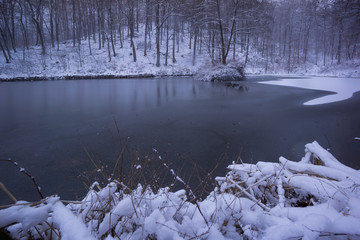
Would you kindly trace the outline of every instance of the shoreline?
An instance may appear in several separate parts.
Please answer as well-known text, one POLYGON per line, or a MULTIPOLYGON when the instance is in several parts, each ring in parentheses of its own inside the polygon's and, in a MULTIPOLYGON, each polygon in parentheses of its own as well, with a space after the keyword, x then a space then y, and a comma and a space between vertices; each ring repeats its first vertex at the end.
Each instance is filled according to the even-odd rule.
MULTIPOLYGON (((74 75, 52 76, 30 76, 26 77, 22 76, 21 77, 1 78, 0 76, 0 82, 19 82, 40 81, 44 81, 67 80, 82 80, 105 79, 134 79, 138 78, 140 79, 147 78, 170 77, 194 77, 197 73, 172 74, 163 74, 143 73, 140 74, 130 74, 126 75, 110 74, 88 75, 74 75)), ((283 73, 248 73, 244 72, 246 77, 259 76, 266 76, 283 77, 287 78, 288 77, 298 77, 302 78, 313 77, 319 77, 342 78, 360 78, 356 76, 351 76, 345 77, 333 75, 321 75, 311 74, 307 75, 303 74, 297 74, 291 73, 287 74, 283 73)))
POLYGON ((5 78, 0 78, 0 82, 16 82, 37 81, 43 81, 64 80, 81 80, 102 79, 125 79, 146 78, 168 77, 190 77, 196 75, 194 74, 163 74, 159 75, 153 74, 144 74, 124 75, 106 74, 104 75, 79 75, 57 76, 33 76, 27 77, 5 78))

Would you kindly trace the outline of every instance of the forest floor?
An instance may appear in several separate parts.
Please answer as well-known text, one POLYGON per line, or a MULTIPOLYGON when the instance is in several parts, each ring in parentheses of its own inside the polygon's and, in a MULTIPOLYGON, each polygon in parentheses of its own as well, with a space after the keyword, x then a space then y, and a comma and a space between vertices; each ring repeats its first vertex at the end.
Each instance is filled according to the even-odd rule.
MULTIPOLYGON (((116 56, 110 50, 110 58, 107 45, 99 49, 98 44, 91 42, 91 56, 88 43, 85 39, 80 46, 73 47, 72 42, 68 41, 59 45, 59 49, 48 47, 46 55, 41 55, 41 46, 31 46, 29 50, 24 51, 20 49, 16 52, 12 52, 12 58, 10 63, 6 63, 4 58, 0 57, 0 80, 30 80, 53 79, 99 78, 130 77, 178 76, 186 76, 193 75, 200 71, 205 71, 212 66, 210 58, 205 46, 202 46, 202 51, 197 51, 194 65, 193 62, 193 49, 189 48, 189 42, 185 39, 180 43, 179 48, 175 50, 175 56, 176 62, 172 62, 172 48, 169 44, 168 63, 166 67, 165 62, 165 42, 161 47, 161 66, 156 68, 156 51, 154 43, 148 46, 147 56, 144 56, 144 43, 139 37, 136 42, 137 46, 137 62, 133 61, 132 51, 129 43, 125 41, 121 49, 119 41, 115 46, 116 56)), ((360 60, 356 60, 345 62, 338 64, 334 63, 316 64, 315 57, 309 57, 309 61, 305 64, 292 64, 290 72, 288 69, 288 65, 285 59, 278 58, 275 63, 266 63, 266 59, 259 54, 254 49, 250 49, 248 61, 245 67, 245 74, 290 74, 316 76, 360 77, 360 60)), ((235 61, 243 65, 245 57, 243 52, 238 52, 233 61, 233 55, 229 53, 228 62, 235 61)))
POLYGON ((132 51, 128 43, 124 43, 124 47, 120 49, 119 42, 116 48, 116 56, 111 55, 109 59, 108 48, 99 49, 97 44, 92 44, 92 53, 90 56, 89 45, 84 41, 79 50, 79 46, 73 47, 71 41, 61 44, 58 51, 54 48, 48 48, 46 55, 41 55, 41 50, 40 46, 33 46, 24 53, 19 51, 13 54, 13 58, 10 63, 6 64, 3 58, 0 59, 0 79, 33 78, 73 78, 73 76, 86 76, 90 77, 113 76, 121 77, 148 76, 167 76, 192 75, 198 71, 201 65, 209 63, 203 54, 199 54, 198 60, 194 66, 192 64, 192 50, 188 48, 182 48, 181 53, 177 53, 175 63, 173 63, 170 53, 168 59, 168 65, 164 67, 165 55, 161 54, 161 66, 156 68, 156 56, 154 46, 148 50, 147 57, 140 46, 137 50, 137 62, 133 61, 132 51))

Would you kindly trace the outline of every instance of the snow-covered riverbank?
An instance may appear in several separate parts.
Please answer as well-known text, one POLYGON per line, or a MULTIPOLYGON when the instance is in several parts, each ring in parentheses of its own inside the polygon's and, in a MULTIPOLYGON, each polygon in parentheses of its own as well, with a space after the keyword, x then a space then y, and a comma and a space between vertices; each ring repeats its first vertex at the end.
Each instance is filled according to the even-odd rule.
POLYGON ((359 171, 348 167, 342 164, 316 142, 305 145, 305 156, 297 163, 281 157, 278 163, 262 162, 255 164, 234 163, 228 166, 228 175, 216 178, 218 185, 202 202, 195 198, 190 188, 170 169, 177 181, 183 183, 184 189, 171 193, 168 188, 163 188, 156 192, 139 185, 136 189, 129 189, 120 182, 112 181, 103 189, 95 182, 85 198, 79 202, 63 203, 59 197, 52 196, 34 204, 21 201, 0 211, 0 227, 5 227, 15 239, 25 239, 30 236, 46 239, 133 239, 291 239, 315 239, 319 237, 334 237, 356 238, 360 237, 360 175, 359 171))
POLYGON ((107 49, 103 47, 101 50, 94 48, 90 56, 85 43, 79 47, 73 47, 69 41, 61 45, 58 51, 50 48, 47 54, 41 56, 41 50, 39 46, 34 46, 29 50, 24 53, 20 52, 14 53, 11 63, 6 64, 4 60, 0 58, 0 79, 6 80, 39 79, 67 79, 82 78, 86 77, 90 78, 135 77, 142 77, 182 75, 192 75, 199 69, 201 61, 194 66, 191 63, 191 50, 187 51, 190 53, 183 55, 178 55, 176 64, 169 61, 168 66, 155 67, 156 56, 154 50, 148 51, 148 55, 144 56, 139 52, 137 62, 133 62, 130 47, 119 48, 116 56, 111 56, 111 61, 109 61, 107 49))
MULTIPOLYGON (((176 62, 173 62, 169 55, 167 65, 165 65, 165 54, 161 54, 161 67, 156 67, 156 51, 155 47, 148 49, 146 57, 144 56, 142 47, 143 43, 140 36, 137 40, 137 61, 134 62, 132 56, 132 49, 129 44, 124 44, 123 48, 117 47, 116 56, 109 55, 107 48, 98 49, 94 45, 90 54, 86 40, 79 46, 73 47, 71 42, 65 42, 60 45, 59 49, 48 47, 46 55, 42 55, 40 46, 31 46, 29 50, 13 52, 11 63, 5 63, 5 59, 0 58, 0 80, 4 81, 15 80, 33 80, 56 79, 113 78, 151 77, 158 76, 185 76, 194 75, 199 72, 203 73, 213 68, 209 55, 205 50, 197 53, 196 61, 193 61, 193 50, 189 48, 186 37, 180 44, 181 51, 176 54, 176 62)), ((325 76, 350 77, 360 77, 359 64, 357 60, 350 62, 345 62, 339 65, 337 64, 319 65, 309 62, 295 66, 290 74, 304 75, 325 76)), ((281 61, 276 63, 269 63, 265 71, 264 60, 256 51, 250 51, 249 59, 247 64, 244 69, 246 74, 289 74, 286 68, 286 63, 281 61)), ((243 65, 245 57, 244 53, 238 52, 235 61, 237 65, 243 65)), ((234 62, 231 58, 228 62, 234 62)))

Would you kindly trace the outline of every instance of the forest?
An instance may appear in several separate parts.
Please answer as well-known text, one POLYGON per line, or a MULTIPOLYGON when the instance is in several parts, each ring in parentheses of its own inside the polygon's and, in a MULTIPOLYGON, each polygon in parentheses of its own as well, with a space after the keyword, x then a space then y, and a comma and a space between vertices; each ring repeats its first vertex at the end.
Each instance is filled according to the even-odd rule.
POLYGON ((86 43, 87 54, 92 54, 93 49, 107 49, 109 61, 116 55, 119 48, 123 48, 125 44, 130 44, 132 61, 136 62, 139 54, 146 56, 149 49, 156 49, 156 66, 167 65, 169 61, 175 62, 178 54, 182 51, 179 42, 186 40, 192 52, 192 60, 195 65, 197 53, 206 53, 213 64, 220 63, 225 64, 233 60, 247 64, 250 51, 256 52, 262 59, 263 68, 268 68, 269 63, 282 62, 290 73, 293 67, 309 62, 313 64, 322 65, 351 61, 360 57, 360 0, 292 0, 286 1, 262 0, 105 0, 1 0, 0 37, 1 56, 10 64, 13 52, 22 51, 25 56, 30 46, 41 45, 41 53, 46 54, 49 48, 59 50, 63 42, 72 42, 74 49, 86 43), (236 59, 238 52, 242 53, 242 59, 236 59))

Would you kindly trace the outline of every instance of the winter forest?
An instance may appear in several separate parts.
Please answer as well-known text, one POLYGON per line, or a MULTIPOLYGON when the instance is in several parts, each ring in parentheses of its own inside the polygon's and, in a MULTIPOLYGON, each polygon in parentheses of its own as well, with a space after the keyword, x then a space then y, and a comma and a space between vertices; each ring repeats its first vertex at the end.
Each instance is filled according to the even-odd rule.
POLYGON ((78 54, 91 55, 94 49, 106 49, 109 62, 123 46, 133 49, 130 57, 135 63, 139 55, 146 56, 149 50, 156 51, 156 66, 167 65, 170 61, 174 63, 183 50, 180 46, 184 41, 188 41, 188 48, 192 50, 192 64, 195 64, 197 54, 206 54, 213 64, 220 63, 225 64, 230 61, 239 61, 246 66, 250 52, 257 55, 261 60, 258 64, 262 65, 265 70, 275 63, 281 63, 289 73, 296 67, 310 62, 317 65, 338 64, 360 58, 359 42, 360 34, 360 4, 358 0, 292 0, 288 1, 252 0, 205 0, 183 0, 179 1, 165 0, 9 0, 1 0, 0 45, 3 57, 7 63, 12 61, 13 52, 22 52, 24 57, 32 45, 41 46, 41 54, 47 54, 50 47, 54 51, 61 49, 62 43, 70 42, 74 48, 78 47, 78 54))

